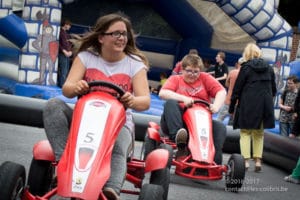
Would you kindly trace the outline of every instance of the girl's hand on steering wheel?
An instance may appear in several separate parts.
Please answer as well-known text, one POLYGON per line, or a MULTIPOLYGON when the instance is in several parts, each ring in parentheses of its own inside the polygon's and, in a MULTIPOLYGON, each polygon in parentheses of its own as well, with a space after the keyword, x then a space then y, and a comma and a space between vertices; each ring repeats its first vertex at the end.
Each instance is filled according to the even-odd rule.
POLYGON ((89 91, 89 87, 88 83, 84 80, 81 80, 77 82, 75 86, 75 90, 74 90, 77 95, 81 95, 85 94, 89 91))
POLYGON ((134 104, 134 96, 129 92, 125 92, 125 93, 120 99, 121 103, 122 102, 126 108, 133 108, 134 104))

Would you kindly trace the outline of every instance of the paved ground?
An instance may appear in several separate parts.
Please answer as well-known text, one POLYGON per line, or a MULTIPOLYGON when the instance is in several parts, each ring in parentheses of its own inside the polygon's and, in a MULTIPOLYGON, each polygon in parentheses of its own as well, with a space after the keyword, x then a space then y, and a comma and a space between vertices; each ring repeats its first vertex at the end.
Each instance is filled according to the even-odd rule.
MULTIPOLYGON (((225 180, 215 181, 206 181, 192 180, 181 177, 174 174, 174 168, 171 169, 171 181, 169 191, 169 200, 198 200, 202 199, 209 200, 214 200, 218 199, 227 200, 237 199, 250 200, 264 200, 268 199, 277 200, 294 200, 299 198, 300 194, 300 185, 283 182, 283 177, 289 173, 265 164, 263 166, 263 171, 260 173, 253 172, 253 163, 246 175, 245 182, 240 193, 233 193, 225 191, 225 180)), ((44 129, 3 123, 0 122, 0 163, 8 160, 16 162, 24 165, 27 171, 31 161, 31 152, 33 144, 37 141, 45 139, 44 129)), ((130 195, 122 195, 122 200, 134 200, 138 197, 130 195)), ((136 156, 139 156, 141 147, 141 143, 136 141, 136 156)), ((226 163, 229 157, 229 154, 224 154, 224 163, 226 163)), ((127 183, 126 187, 131 187, 127 183)))

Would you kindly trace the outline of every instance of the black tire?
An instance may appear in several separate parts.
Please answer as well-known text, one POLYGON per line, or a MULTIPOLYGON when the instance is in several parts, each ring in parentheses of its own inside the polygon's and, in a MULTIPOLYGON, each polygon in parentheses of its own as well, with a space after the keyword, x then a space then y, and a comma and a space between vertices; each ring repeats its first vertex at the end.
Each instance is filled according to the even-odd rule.
POLYGON ((50 161, 40 160, 36 160, 33 158, 31 162, 28 178, 28 182, 27 185, 29 186, 29 190, 33 195, 37 195, 41 196, 45 194, 49 191, 50 191, 53 178, 54 174, 54 167, 50 161))
POLYGON ((24 166, 13 162, 7 161, 0 166, 0 196, 1 200, 10 200, 21 199, 23 193, 26 180, 26 175, 24 166))
POLYGON ((147 156, 150 152, 154 150, 158 147, 158 143, 154 140, 149 138, 147 134, 146 133, 144 140, 143 148, 142 151, 144 151, 144 155, 143 160, 145 160, 147 156))
POLYGON ((150 184, 153 184, 161 186, 163 189, 163 200, 167 200, 168 196, 169 187, 170 181, 170 169, 168 168, 163 168, 165 169, 156 170, 151 172, 150 179, 150 184))
POLYGON ((163 200, 163 194, 164 192, 162 187, 158 185, 150 184, 144 184, 141 189, 141 191, 138 200, 163 200))
POLYGON ((173 147, 167 144, 162 143, 162 144, 159 145, 159 148, 167 150, 169 153, 169 157, 167 166, 170 170, 172 164, 173 156, 173 151, 174 153, 173 147))
POLYGON ((228 171, 226 174, 226 179, 225 177, 226 185, 226 189, 227 191, 236 192, 242 187, 245 175, 245 164, 244 159, 241 155, 237 154, 232 154, 228 161, 228 171))

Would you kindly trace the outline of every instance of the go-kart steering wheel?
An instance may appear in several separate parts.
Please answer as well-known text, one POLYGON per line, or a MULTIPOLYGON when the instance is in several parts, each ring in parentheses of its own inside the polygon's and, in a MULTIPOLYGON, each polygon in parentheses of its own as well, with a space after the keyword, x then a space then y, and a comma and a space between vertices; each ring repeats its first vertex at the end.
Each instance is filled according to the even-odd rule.
POLYGON ((204 100, 200 99, 196 99, 195 101, 194 99, 194 104, 198 104, 196 103, 200 104, 199 103, 206 105, 208 108, 210 105, 210 103, 204 100))
POLYGON ((117 85, 110 82, 98 80, 96 81, 94 81, 88 82, 88 84, 90 88, 96 86, 102 86, 112 89, 118 93, 120 98, 122 96, 126 93, 125 92, 122 88, 117 85))

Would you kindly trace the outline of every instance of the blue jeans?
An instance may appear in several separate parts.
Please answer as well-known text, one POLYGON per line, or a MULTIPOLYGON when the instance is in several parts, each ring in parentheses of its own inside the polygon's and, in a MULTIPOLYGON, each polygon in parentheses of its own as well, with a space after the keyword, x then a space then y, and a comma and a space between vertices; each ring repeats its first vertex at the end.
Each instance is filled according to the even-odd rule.
MULTIPOLYGON (((167 100, 164 105, 164 108, 163 113, 161 117, 161 123, 160 121, 162 131, 169 136, 170 139, 174 141, 178 130, 181 128, 186 128, 186 127, 182 119, 182 116, 185 110, 181 108, 176 100, 167 100)), ((216 120, 213 120, 212 125, 213 123, 213 138, 215 149, 215 156, 214 161, 218 164, 222 164, 222 150, 224 142, 226 138, 226 129, 225 125, 221 122, 216 120)))
POLYGON ((59 54, 58 67, 58 78, 57 85, 60 87, 62 87, 67 77, 70 67, 70 58, 65 56, 63 53, 61 53, 59 54))
POLYGON ((283 136, 289 136, 290 133, 292 133, 292 128, 293 130, 294 123, 288 122, 280 122, 279 124, 280 130, 280 134, 283 136))

